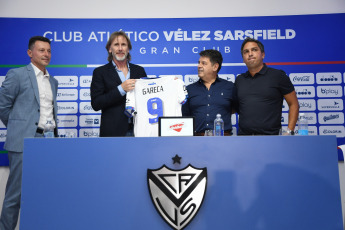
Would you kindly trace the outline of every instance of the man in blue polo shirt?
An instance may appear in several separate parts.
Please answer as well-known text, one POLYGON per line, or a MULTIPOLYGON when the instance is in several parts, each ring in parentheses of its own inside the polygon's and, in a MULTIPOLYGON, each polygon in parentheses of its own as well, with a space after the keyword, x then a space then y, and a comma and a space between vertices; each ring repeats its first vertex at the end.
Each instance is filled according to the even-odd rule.
POLYGON ((199 53, 200 57, 198 64, 198 71, 199 81, 187 86, 188 96, 187 102, 183 105, 182 110, 183 116, 195 116, 196 135, 204 135, 205 130, 213 130, 214 120, 217 114, 221 114, 224 124, 224 135, 232 135, 232 125, 231 120, 232 108, 236 94, 234 84, 218 77, 218 73, 221 68, 223 60, 221 53, 215 50, 205 50, 199 53))
POLYGON ((263 61, 265 56, 264 47, 260 41, 250 38, 246 38, 242 44, 241 49, 243 60, 249 70, 237 77, 235 83, 237 90, 239 122, 239 126, 238 135, 278 135, 281 128, 282 105, 284 97, 289 107, 288 124, 287 134, 293 135, 299 112, 299 105, 294 87, 289 78, 284 71, 271 68, 266 66, 263 61))

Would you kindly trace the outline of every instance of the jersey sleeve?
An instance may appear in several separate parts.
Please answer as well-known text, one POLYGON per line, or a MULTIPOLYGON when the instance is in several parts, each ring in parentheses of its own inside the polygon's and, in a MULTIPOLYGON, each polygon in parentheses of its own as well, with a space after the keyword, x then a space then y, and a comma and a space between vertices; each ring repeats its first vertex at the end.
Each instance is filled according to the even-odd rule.
POLYGON ((188 93, 186 87, 184 83, 181 79, 177 79, 173 81, 176 81, 177 89, 178 99, 178 103, 183 104, 185 104, 187 100, 188 97, 188 93))
POLYGON ((126 103, 125 112, 124 112, 128 117, 132 117, 134 112, 135 112, 136 107, 135 106, 135 89, 132 90, 128 92, 127 91, 126 98, 126 103))

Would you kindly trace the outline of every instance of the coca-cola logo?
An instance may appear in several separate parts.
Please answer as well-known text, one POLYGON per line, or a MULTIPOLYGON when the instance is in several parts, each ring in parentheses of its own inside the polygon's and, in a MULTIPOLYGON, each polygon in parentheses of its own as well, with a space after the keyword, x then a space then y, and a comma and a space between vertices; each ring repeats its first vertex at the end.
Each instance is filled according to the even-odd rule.
POLYGON ((302 81, 306 82, 310 80, 310 76, 295 76, 293 79, 294 82, 299 82, 301 81, 304 82, 302 81))

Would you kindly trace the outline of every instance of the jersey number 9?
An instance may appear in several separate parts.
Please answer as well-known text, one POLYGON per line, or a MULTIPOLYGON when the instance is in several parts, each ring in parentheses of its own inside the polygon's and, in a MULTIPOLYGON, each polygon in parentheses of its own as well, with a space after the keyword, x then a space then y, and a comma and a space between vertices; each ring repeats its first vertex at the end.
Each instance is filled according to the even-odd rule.
POLYGON ((149 114, 153 115, 157 115, 157 117, 155 118, 149 118, 149 123, 157 123, 159 117, 163 116, 163 103, 161 99, 156 97, 157 98, 150 98, 147 102, 147 109, 149 114))

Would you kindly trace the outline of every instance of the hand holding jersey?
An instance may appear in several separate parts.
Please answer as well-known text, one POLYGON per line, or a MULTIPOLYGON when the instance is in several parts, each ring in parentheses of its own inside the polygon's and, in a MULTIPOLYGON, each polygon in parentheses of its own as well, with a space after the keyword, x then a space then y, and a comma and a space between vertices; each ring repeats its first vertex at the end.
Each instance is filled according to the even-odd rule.
POLYGON ((126 115, 130 117, 134 115, 134 135, 137 137, 153 137, 158 136, 158 118, 162 116, 182 116, 181 107, 187 100, 188 95, 183 81, 172 76, 162 77, 164 78, 142 79, 138 79, 135 84, 135 89, 128 92, 126 100, 126 115))
POLYGON ((136 79, 127 79, 126 81, 122 82, 121 86, 124 91, 128 92, 134 89, 135 87, 135 85, 136 79))

